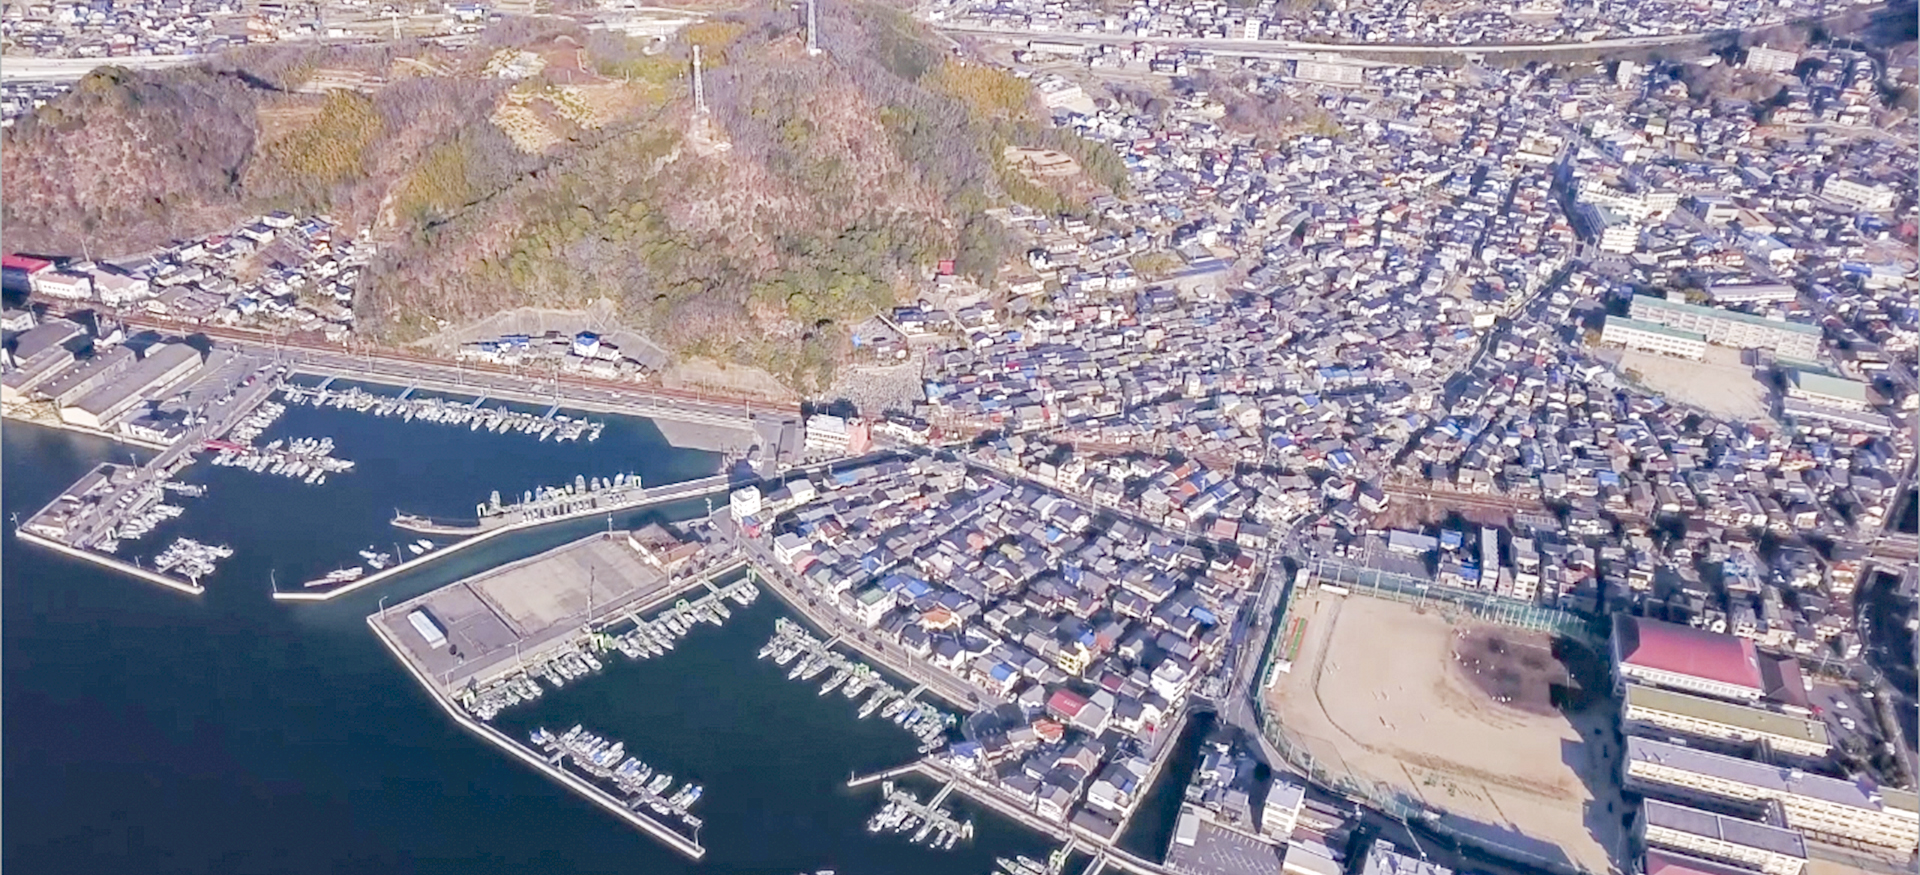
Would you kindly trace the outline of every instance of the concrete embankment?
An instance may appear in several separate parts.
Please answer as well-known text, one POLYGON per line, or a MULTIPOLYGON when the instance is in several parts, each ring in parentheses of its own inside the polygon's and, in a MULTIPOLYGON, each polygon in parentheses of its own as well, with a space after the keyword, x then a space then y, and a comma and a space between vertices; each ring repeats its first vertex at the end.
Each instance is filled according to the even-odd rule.
POLYGON ((693 860, 704 857, 704 847, 642 814, 629 809, 617 798, 581 778, 555 766, 493 727, 474 719, 437 689, 430 679, 423 677, 376 621, 377 614, 367 618, 368 625, 386 648, 407 670, 435 702, 460 726, 554 779, 564 786, 693 860))
POLYGON ((168 577, 159 573, 133 565, 106 555, 74 548, 20 529, 15 536, 23 541, 45 547, 88 562, 181 592, 193 595, 199 595, 205 592, 204 587, 196 583, 168 577))
POLYGON ((674 502, 726 490, 727 484, 724 475, 678 484, 656 487, 659 491, 641 500, 621 506, 588 508, 571 513, 505 525, 369 575, 344 586, 322 592, 276 591, 273 598, 285 601, 312 602, 327 601, 367 587, 401 573, 508 533, 527 530, 541 526, 618 512, 626 512, 657 504, 674 502))
POLYGON ((743 422, 737 426, 726 426, 713 423, 687 421, 663 417, 652 417, 651 420, 666 441, 675 448, 699 450, 722 453, 744 452, 761 442, 755 432, 743 422))

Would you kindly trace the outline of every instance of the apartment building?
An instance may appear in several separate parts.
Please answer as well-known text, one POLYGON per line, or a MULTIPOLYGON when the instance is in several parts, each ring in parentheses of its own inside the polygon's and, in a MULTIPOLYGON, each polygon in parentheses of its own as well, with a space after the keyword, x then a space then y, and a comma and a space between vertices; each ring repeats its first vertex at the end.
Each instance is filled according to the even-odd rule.
POLYGON ((1777 801, 1787 826, 1814 838, 1845 845, 1870 845, 1912 855, 1920 841, 1920 803, 1913 792, 1878 787, 1866 780, 1842 780, 1638 737, 1629 737, 1626 744, 1625 783, 1632 791, 1667 790, 1701 797, 1756 802, 1777 801))
POLYGON ((1820 721, 1638 684, 1627 684, 1623 710, 1623 722, 1630 728, 1668 730, 1706 738, 1748 742, 1763 741, 1773 750, 1808 757, 1824 757, 1830 753, 1831 746, 1825 724, 1820 721))
POLYGON ((1635 295, 1630 306, 1630 316, 1634 319, 1702 334, 1708 342, 1730 347, 1767 349, 1785 357, 1811 361, 1816 359, 1821 346, 1822 332, 1818 327, 1648 296, 1635 295))
POLYGON ((1680 358, 1698 361, 1704 360, 1707 342, 1703 334, 1624 317, 1607 316, 1601 338, 1603 343, 1680 358))

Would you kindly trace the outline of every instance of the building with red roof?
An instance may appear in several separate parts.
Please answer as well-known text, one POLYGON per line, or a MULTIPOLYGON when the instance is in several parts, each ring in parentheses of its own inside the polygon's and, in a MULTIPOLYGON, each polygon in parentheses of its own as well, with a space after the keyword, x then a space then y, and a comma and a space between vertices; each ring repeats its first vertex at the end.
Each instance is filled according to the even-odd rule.
POLYGON ((6 254, 0 257, 0 275, 4 280, 4 286, 7 290, 22 293, 29 293, 35 290, 32 284, 35 276, 50 270, 54 264, 48 260, 17 254, 6 254))
POLYGON ((1064 687, 1053 692, 1047 701, 1047 712, 1058 718, 1071 723, 1090 702, 1087 698, 1064 687))
POLYGON ((1750 639, 1616 613, 1610 649, 1617 683, 1624 684, 1629 681, 1738 701, 1750 702, 1764 697, 1766 689, 1758 654, 1750 639))

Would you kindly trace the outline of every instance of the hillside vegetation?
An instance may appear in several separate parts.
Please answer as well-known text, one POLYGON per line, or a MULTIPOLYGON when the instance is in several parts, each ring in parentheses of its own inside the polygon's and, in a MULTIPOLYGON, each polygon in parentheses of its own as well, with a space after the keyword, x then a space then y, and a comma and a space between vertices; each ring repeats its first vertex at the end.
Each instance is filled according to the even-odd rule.
POLYGON ((1005 146, 1055 149, 1071 154, 1099 188, 1125 184, 1117 155, 1049 126, 1027 83, 1001 70, 960 61, 904 14, 876 4, 821 3, 822 56, 808 57, 794 11, 757 6, 691 26, 666 46, 560 24, 509 19, 465 52, 386 50, 267 52, 239 58, 228 71, 101 72, 6 135, 6 220, 10 247, 68 253, 83 234, 100 246, 128 250, 209 231, 250 212, 276 207, 329 213, 355 230, 374 232, 381 254, 361 287, 360 329, 393 344, 516 306, 571 307, 610 299, 626 321, 677 351, 760 365, 802 391, 825 385, 851 323, 902 299, 940 258, 991 284, 1010 244, 986 210, 1014 199, 1043 209, 1072 210, 1090 187, 1034 183, 1002 163, 1005 146), (344 67, 377 76, 385 85, 366 92, 297 93, 317 72, 344 67), (688 72, 692 44, 701 45, 710 115, 694 113, 688 72), (524 74, 517 82, 485 74, 509 69, 524 74))

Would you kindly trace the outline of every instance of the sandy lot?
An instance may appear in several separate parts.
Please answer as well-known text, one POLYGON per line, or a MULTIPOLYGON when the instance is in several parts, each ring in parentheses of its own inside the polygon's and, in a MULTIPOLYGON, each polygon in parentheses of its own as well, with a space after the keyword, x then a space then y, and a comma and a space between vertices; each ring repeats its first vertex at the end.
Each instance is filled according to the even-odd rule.
POLYGON ((1740 360, 1743 351, 1709 344, 1704 362, 1696 362, 1635 350, 1626 350, 1621 353, 1620 369, 1638 372, 1640 383, 1678 403, 1700 408, 1716 415, 1741 420, 1771 420, 1767 389, 1753 374, 1753 369, 1740 360))
MULTIPOLYGON (((1316 589, 1296 597, 1291 616, 1304 618, 1307 626, 1293 667, 1269 693, 1269 705, 1291 734, 1323 758, 1357 777, 1388 784, 1446 813, 1449 824, 1549 857, 1562 857, 1593 873, 1611 872, 1626 842, 1619 816, 1625 810, 1608 774, 1609 741, 1585 728, 1592 745, 1581 741, 1582 732, 1560 713, 1522 710, 1492 701, 1454 657, 1457 645, 1482 627, 1456 626, 1432 611, 1421 613, 1411 605, 1361 596, 1336 596, 1316 589), (1597 801, 1588 783, 1602 788, 1597 801)), ((1524 651, 1526 635, 1502 628, 1498 633, 1524 651)))

